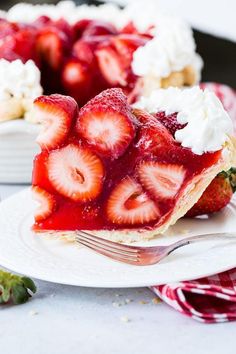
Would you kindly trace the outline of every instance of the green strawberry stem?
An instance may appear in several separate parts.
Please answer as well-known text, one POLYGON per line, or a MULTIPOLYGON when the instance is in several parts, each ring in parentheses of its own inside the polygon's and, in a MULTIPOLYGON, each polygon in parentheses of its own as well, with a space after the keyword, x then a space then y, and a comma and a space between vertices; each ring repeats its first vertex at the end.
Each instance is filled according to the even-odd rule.
POLYGON ((229 179, 230 183, 230 184, 232 188, 233 194, 236 190, 236 169, 235 167, 231 167, 228 171, 223 171, 219 173, 219 176, 221 176, 229 179))
POLYGON ((1 270, 0 271, 0 303, 7 303, 11 301, 14 304, 21 304, 27 302, 28 300, 31 296, 30 292, 35 294, 36 290, 36 287, 34 283, 30 278, 22 276, 15 275, 5 271, 1 270))
POLYGON ((236 190, 236 168, 234 167, 233 167, 228 171, 230 183, 233 191, 233 194, 236 190))

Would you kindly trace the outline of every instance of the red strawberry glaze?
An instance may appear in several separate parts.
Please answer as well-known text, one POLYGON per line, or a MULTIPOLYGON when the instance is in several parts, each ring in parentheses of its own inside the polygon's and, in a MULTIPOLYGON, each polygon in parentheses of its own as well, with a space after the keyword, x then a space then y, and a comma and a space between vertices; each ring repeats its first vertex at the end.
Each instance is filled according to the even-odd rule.
MULTIPOLYGON (((34 231, 55 230, 73 230, 80 229, 95 230, 134 229, 151 229, 157 225, 160 226, 170 214, 187 184, 191 182, 194 177, 201 174, 205 169, 210 167, 218 161, 221 155, 221 151, 199 155, 193 154, 191 150, 183 147, 175 141, 170 132, 154 117, 145 112, 138 110, 133 111, 127 103, 125 109, 121 109, 119 105, 121 101, 125 104, 125 97, 119 89, 112 89, 104 92, 94 101, 109 108, 109 102, 113 104, 114 110, 109 110, 112 119, 114 112, 123 114, 128 123, 131 118, 135 133, 130 136, 130 142, 121 155, 117 155, 114 159, 100 151, 100 147, 87 141, 78 129, 79 119, 70 123, 69 133, 57 149, 42 152, 35 157, 33 173, 33 186, 37 186, 41 190, 45 190, 49 195, 49 200, 56 201, 51 215, 42 220, 35 222, 34 231), (78 186, 79 182, 86 191, 86 200, 79 195, 76 201, 68 197, 78 186), (94 183, 90 183, 95 177, 99 188, 96 194, 93 189, 94 183), (61 155, 61 161, 55 161, 55 157, 61 155), (81 162, 77 166, 73 165, 77 160, 81 162), (167 191, 172 185, 172 191, 167 191), (96 179, 96 172, 100 177, 96 179), (61 169, 57 170, 59 163, 61 169)), ((88 104, 87 109, 91 111, 91 121, 93 111, 92 106, 88 104)), ((114 133, 116 127, 114 122, 114 133)))
POLYGON ((166 115, 165 112, 158 112, 158 113, 154 115, 168 130, 172 135, 174 137, 176 131, 184 128, 186 126, 177 122, 177 114, 175 113, 170 115, 166 115))
POLYGON ((76 39, 78 39, 82 37, 101 36, 106 35, 114 35, 118 33, 118 32, 114 25, 111 24, 111 23, 99 20, 84 19, 79 21, 74 24, 73 29, 75 33, 76 39))

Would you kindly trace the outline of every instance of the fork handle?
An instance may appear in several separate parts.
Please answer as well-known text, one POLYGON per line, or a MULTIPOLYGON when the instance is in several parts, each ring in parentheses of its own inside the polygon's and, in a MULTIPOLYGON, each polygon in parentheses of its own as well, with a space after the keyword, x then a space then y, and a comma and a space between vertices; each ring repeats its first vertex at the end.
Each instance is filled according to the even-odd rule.
POLYGON ((169 246, 168 254, 172 253, 174 251, 179 248, 187 245, 190 244, 201 241, 207 241, 210 239, 215 239, 220 238, 221 240, 226 239, 231 239, 234 237, 236 237, 236 231, 235 233, 233 232, 229 233, 225 232, 223 233, 216 233, 202 234, 197 236, 193 236, 186 238, 180 240, 174 243, 169 246))

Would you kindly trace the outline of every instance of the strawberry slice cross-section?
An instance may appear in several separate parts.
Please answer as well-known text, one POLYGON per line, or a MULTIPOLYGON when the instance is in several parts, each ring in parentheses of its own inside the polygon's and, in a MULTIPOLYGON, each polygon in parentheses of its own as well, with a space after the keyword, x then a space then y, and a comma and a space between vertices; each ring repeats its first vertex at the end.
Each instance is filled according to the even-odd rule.
POLYGON ((124 71, 123 63, 122 59, 114 49, 110 47, 103 47, 96 50, 96 55, 98 63, 98 65, 103 76, 108 83, 112 86, 126 86, 127 84, 127 74, 125 70, 124 71))
POLYGON ((75 145, 70 144, 61 149, 55 150, 49 155, 48 168, 49 179, 56 190, 61 194, 75 201, 81 201, 83 202, 91 200, 97 197, 101 192, 104 173, 103 165, 101 161, 95 154, 90 151, 75 145))
POLYGON ((158 208, 152 200, 142 191, 142 187, 130 177, 127 177, 119 183, 112 192, 108 200, 107 207, 107 214, 108 218, 112 223, 119 224, 131 224, 131 225, 147 223, 154 220, 159 216, 159 212, 158 208))
POLYGON ((170 164, 166 164, 150 161, 152 162, 143 162, 138 168, 138 173, 141 183, 147 191, 151 193, 153 197, 159 199, 163 199, 174 198, 179 191, 183 183, 185 176, 185 171, 183 167, 179 165, 170 164))
POLYGON ((34 107, 35 121, 42 123, 42 127, 41 131, 36 140, 39 145, 43 149, 49 150, 60 146, 60 145, 68 135, 72 125, 74 119, 78 111, 77 104, 73 98, 55 94, 50 96, 41 96, 34 101, 34 107))
POLYGON ((69 43, 66 33, 52 26, 42 28, 37 35, 36 42, 36 51, 41 58, 42 61, 46 63, 54 70, 58 70, 62 64, 65 54, 66 49, 68 49, 69 43))
POLYGON ((49 193, 45 190, 35 185, 32 189, 32 194, 33 198, 39 205, 34 214, 35 220, 38 222, 47 218, 51 215, 54 210, 56 206, 56 202, 54 196, 49 193))
POLYGON ((94 98, 80 110, 76 128, 79 136, 81 136, 86 139, 89 144, 94 145, 99 152, 114 159, 115 159, 122 155, 134 138, 137 121, 135 117, 132 113, 126 98, 120 89, 111 89, 105 91, 94 98))

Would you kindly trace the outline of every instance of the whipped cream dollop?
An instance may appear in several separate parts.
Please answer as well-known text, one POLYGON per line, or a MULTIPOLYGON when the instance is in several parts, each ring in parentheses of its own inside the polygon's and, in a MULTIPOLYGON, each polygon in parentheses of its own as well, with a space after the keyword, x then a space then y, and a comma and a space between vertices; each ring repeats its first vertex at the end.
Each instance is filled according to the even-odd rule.
POLYGON ((40 77, 41 75, 39 70, 33 61, 29 60, 24 64, 21 60, 17 60, 10 62, 4 59, 0 59, 0 122, 24 117, 29 120, 31 120, 31 114, 33 107, 33 102, 35 98, 43 93, 40 83, 40 77))
POLYGON ((24 64, 21 60, 17 60, 10 62, 4 59, 0 59, 0 101, 11 99, 13 97, 19 99, 33 99, 42 94, 42 88, 40 84, 40 71, 31 59, 24 64))
POLYGON ((167 77, 173 72, 181 71, 186 67, 190 65, 196 68, 198 73, 202 66, 201 58, 196 53, 196 46, 193 37, 192 29, 184 22, 178 18, 166 16, 165 15, 161 16, 157 16, 155 27, 149 31, 154 35, 154 38, 146 43, 143 47, 139 47, 135 52, 133 57, 132 68, 136 75, 141 76, 167 77))
POLYGON ((207 152, 213 152, 221 149, 229 138, 229 136, 233 134, 233 124, 228 114, 223 107, 223 105, 213 92, 206 90, 202 90, 198 87, 186 89, 172 88, 155 90, 149 97, 141 97, 139 101, 133 105, 136 108, 143 109, 152 114, 163 111, 168 115, 177 112, 177 121, 182 124, 187 124, 184 128, 176 131, 175 138, 184 147, 190 148, 195 154, 201 155, 207 152))

